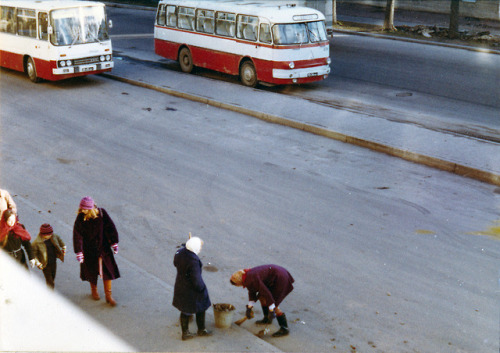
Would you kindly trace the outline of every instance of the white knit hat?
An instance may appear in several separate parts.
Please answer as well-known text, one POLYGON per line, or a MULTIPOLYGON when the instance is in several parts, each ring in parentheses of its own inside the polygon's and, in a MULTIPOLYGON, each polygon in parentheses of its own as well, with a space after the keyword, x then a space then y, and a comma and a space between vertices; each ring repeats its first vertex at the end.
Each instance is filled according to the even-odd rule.
POLYGON ((191 237, 186 243, 186 248, 191 251, 195 253, 197 256, 200 252, 203 244, 203 241, 198 237, 191 237))

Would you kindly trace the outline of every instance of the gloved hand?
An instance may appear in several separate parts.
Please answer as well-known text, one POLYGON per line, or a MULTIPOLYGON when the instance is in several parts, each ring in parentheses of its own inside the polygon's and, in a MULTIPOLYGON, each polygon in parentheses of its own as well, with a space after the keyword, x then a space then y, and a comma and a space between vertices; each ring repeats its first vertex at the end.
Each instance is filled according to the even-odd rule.
POLYGON ((38 269, 43 270, 43 266, 41 262, 37 259, 36 260, 35 265, 36 265, 38 269))
POLYGON ((76 254, 77 261, 81 264, 84 262, 84 256, 82 252, 80 252, 76 254))
POLYGON ((269 310, 268 317, 269 321, 272 321, 276 316, 276 314, 274 310, 269 310))
POLYGON ((111 247, 113 251, 114 254, 116 255, 118 253, 118 249, 119 249, 118 243, 114 243, 116 244, 111 245, 111 247))
POLYGON ((34 259, 30 260, 29 262, 32 268, 34 268, 36 263, 36 260, 34 259))
POLYGON ((246 314, 245 314, 247 318, 248 319, 252 319, 254 316, 253 307, 249 305, 247 305, 246 308, 246 314))

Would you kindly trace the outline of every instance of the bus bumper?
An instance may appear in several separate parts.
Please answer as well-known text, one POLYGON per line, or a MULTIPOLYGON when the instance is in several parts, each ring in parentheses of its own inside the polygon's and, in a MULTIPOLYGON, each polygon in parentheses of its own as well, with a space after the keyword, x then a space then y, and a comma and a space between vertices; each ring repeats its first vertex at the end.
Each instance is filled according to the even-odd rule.
POLYGON ((276 79, 287 79, 285 80, 296 79, 308 78, 321 77, 330 74, 330 65, 325 65, 323 66, 319 66, 301 69, 273 69, 273 78, 276 79))
POLYGON ((66 75, 70 74, 89 73, 96 71, 107 70, 111 69, 115 66, 113 62, 102 62, 104 63, 99 63, 87 65, 73 66, 69 67, 53 68, 53 75, 66 75))

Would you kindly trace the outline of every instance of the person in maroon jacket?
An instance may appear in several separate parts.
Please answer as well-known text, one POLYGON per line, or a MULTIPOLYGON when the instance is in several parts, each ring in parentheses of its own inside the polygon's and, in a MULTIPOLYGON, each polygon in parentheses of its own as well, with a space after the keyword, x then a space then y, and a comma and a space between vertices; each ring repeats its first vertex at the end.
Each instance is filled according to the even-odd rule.
POLYGON ((276 337, 281 337, 289 334, 289 330, 285 313, 279 309, 279 305, 284 299, 293 289, 294 280, 290 273, 284 268, 277 265, 270 264, 237 271, 232 275, 230 280, 231 284, 248 289, 249 298, 249 302, 247 306, 246 315, 249 319, 253 317, 253 307, 257 300, 261 302, 264 318, 255 323, 262 325, 271 324, 275 316, 281 328, 271 336, 276 337))

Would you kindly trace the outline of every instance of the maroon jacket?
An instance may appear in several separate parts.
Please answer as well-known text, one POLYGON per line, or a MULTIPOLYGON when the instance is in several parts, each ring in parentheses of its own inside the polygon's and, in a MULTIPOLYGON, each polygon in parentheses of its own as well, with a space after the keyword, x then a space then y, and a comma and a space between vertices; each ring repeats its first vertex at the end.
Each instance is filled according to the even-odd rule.
POLYGON ((110 280, 119 278, 120 274, 112 252, 111 245, 119 242, 118 233, 113 222, 107 213, 104 208, 99 208, 99 215, 97 218, 84 221, 84 215, 79 213, 74 223, 73 236, 74 253, 84 252, 84 261, 81 265, 80 276, 82 280, 97 283, 99 271, 99 257, 102 257, 102 264, 103 280, 110 280))
POLYGON ((274 303, 277 307, 283 300, 293 289, 294 280, 290 273, 285 268, 275 265, 270 264, 256 267, 246 271, 246 275, 243 279, 243 286, 248 289, 249 296, 249 300, 254 301, 260 300, 263 306, 269 306, 274 303))

